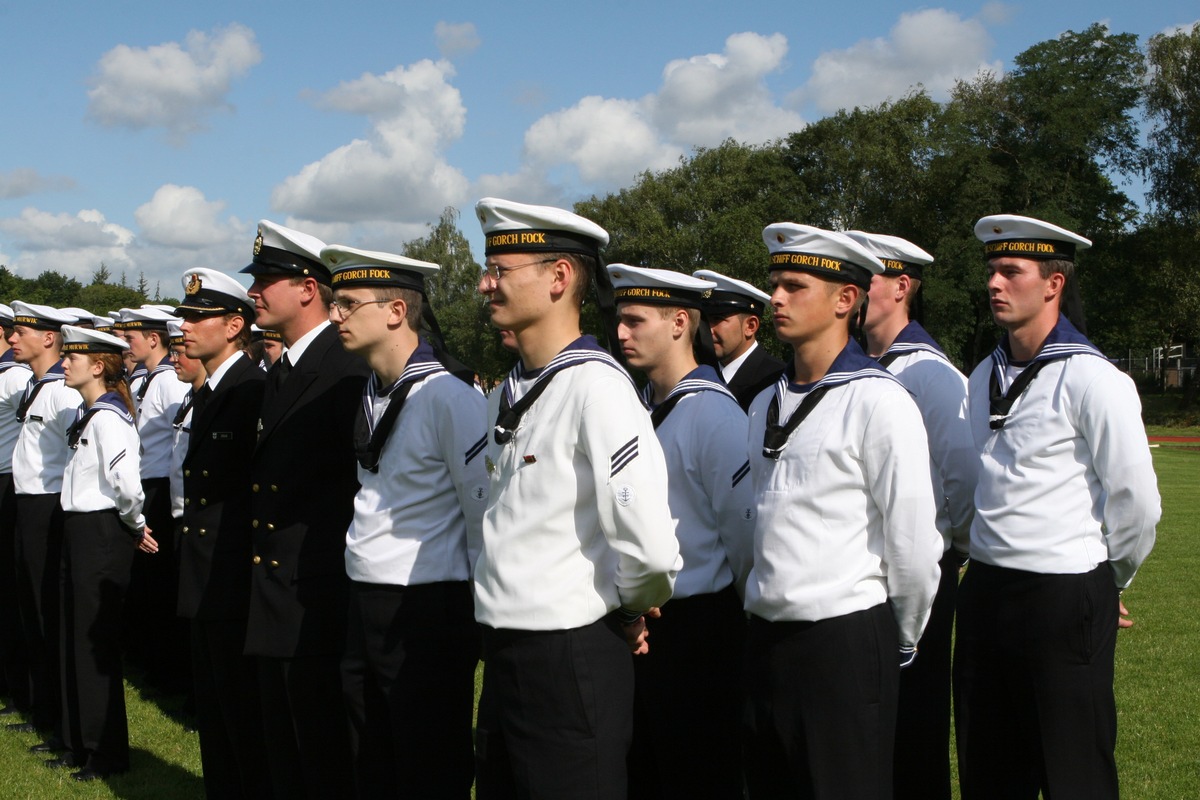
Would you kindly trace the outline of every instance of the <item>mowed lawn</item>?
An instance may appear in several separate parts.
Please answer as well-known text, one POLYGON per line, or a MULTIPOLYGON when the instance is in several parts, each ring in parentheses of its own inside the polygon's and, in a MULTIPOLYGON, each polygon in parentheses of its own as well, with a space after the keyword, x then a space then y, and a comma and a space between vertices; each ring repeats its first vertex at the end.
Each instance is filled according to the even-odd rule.
MULTIPOLYGON (((1200 797, 1200 590, 1200 445, 1162 445, 1153 450, 1165 510, 1155 550, 1124 597, 1136 623, 1121 633, 1117 653, 1117 700, 1120 718, 1118 754, 1123 796, 1136 800, 1156 798, 1175 800, 1200 797)), ((73 782, 68 771, 48 769, 26 749, 38 740, 34 735, 0 731, 0 799, 121 798, 128 800, 189 800, 203 796, 197 735, 186 731, 173 713, 177 704, 143 696, 135 685, 127 685, 133 764, 131 772, 108 781, 81 785, 73 782)))

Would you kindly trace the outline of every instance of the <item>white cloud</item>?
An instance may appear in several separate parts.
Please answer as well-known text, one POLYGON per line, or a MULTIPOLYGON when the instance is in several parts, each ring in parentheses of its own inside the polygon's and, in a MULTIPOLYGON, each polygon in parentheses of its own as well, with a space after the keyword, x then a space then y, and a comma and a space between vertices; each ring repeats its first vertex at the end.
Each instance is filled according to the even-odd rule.
POLYGON ((296 217, 322 223, 435 219, 445 206, 458 204, 467 189, 467 179, 444 159, 443 150, 462 135, 467 114, 458 90, 448 82, 454 75, 453 65, 445 61, 434 62, 426 59, 407 67, 401 66, 383 75, 364 74, 357 80, 346 82, 320 97, 319 106, 367 116, 372 126, 366 137, 338 148, 284 180, 272 192, 272 207, 296 217))
POLYGON ((45 212, 34 208, 25 208, 18 217, 0 219, 0 231, 21 251, 8 265, 30 278, 50 269, 81 279, 87 278, 101 262, 117 270, 133 267, 133 262, 126 251, 134 238, 133 232, 117 224, 108 222, 102 213, 95 209, 82 210, 75 214, 45 212))
POLYGON ((787 39, 781 34, 737 33, 727 38, 723 53, 702 55, 666 64, 658 92, 635 99, 585 97, 571 107, 539 118, 526 132, 524 144, 525 165, 517 175, 481 177, 480 186, 512 184, 533 187, 563 166, 572 166, 582 181, 606 189, 627 183, 642 171, 673 168, 682 156, 696 146, 714 146, 728 138, 757 144, 802 128, 803 120, 795 113, 777 106, 765 83, 766 76, 780 69, 787 52, 787 39))
POLYGON ((73 188, 76 184, 71 178, 63 176, 43 176, 37 170, 30 168, 18 168, 5 173, 0 172, 0 199, 10 199, 22 197, 45 191, 59 191, 73 188))
MULTIPOLYGON (((997 61, 985 61, 994 44, 983 22, 977 19, 963 19, 958 14, 942 9, 926 9, 903 14, 886 37, 860 41, 847 49, 822 53, 814 62, 812 79, 792 97, 798 103, 812 103, 823 112, 833 112, 839 109, 874 105, 889 99, 898 99, 920 83, 936 99, 945 99, 957 79, 968 79, 982 71, 1000 72, 1002 64, 997 61)), ((992 8, 988 14, 1000 14, 1001 8, 992 8)))
POLYGON ((1190 34, 1196 26, 1200 26, 1200 19, 1187 23, 1182 23, 1175 25, 1169 26, 1159 31, 1160 35, 1173 36, 1177 34, 1190 34))
POLYGON ((979 16, 980 20, 989 25, 1001 25, 1006 24, 1014 18, 1018 10, 1016 6, 1001 2, 988 2, 980 9, 979 16))
POLYGON ((142 48, 119 45, 102 56, 90 81, 88 116, 104 126, 138 129, 163 128, 173 142, 180 143, 190 134, 205 129, 207 119, 213 112, 231 109, 225 98, 234 79, 241 77, 263 59, 253 31, 238 23, 209 33, 194 31, 188 33, 183 43, 173 42, 142 48))
POLYGON ((187 250, 200 250, 227 243, 240 237, 244 239, 248 228, 233 218, 224 220, 218 219, 227 206, 224 201, 208 201, 200 190, 194 187, 165 184, 157 190, 151 200, 137 208, 134 214, 143 241, 150 244, 187 250))
POLYGON ((452 58, 457 55, 473 52, 481 43, 474 23, 448 23, 440 20, 435 27, 435 36, 439 53, 446 58, 452 58))

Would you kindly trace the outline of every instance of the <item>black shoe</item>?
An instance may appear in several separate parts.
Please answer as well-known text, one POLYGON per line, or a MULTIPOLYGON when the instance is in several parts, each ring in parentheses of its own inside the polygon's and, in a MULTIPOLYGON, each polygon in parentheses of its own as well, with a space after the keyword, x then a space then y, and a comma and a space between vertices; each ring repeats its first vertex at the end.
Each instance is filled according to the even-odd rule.
POLYGON ((20 709, 14 706, 10 705, 0 709, 0 717, 5 717, 15 715, 21 713, 20 709))
POLYGON ((42 753, 57 753, 65 751, 67 749, 65 745, 62 741, 55 739, 51 739, 31 746, 30 745, 29 752, 37 754, 42 753))
POLYGON ((79 765, 73 754, 68 752, 57 758, 45 761, 46 766, 53 769, 72 768, 77 768, 79 765))
POLYGON ((105 779, 114 775, 128 771, 124 769, 107 770, 90 767, 86 767, 71 775, 75 781, 82 782, 87 782, 105 779))
POLYGON ((37 731, 37 727, 31 722, 21 722, 19 723, 10 723, 5 726, 7 730, 20 733, 32 733, 37 731))

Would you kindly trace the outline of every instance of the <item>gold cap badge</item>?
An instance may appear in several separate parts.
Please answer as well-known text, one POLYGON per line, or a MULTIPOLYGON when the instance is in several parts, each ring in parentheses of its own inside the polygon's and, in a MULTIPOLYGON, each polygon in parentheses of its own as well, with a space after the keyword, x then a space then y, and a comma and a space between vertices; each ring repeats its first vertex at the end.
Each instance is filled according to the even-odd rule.
POLYGON ((189 277, 189 279, 185 287, 185 293, 188 295, 193 295, 199 292, 202 287, 202 282, 198 274, 193 273, 189 277))

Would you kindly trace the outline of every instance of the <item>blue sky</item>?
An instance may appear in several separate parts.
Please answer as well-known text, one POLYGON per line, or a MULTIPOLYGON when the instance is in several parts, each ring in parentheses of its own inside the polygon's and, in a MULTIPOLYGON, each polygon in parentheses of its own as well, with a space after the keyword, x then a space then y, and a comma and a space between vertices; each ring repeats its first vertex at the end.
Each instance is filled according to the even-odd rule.
POLYGON ((176 295, 178 275, 193 265, 234 271, 248 261, 257 220, 268 217, 340 244, 394 251, 426 230, 447 204, 468 212, 463 226, 477 249, 480 237, 468 214, 475 200, 488 194, 559 205, 628 185, 640 170, 672 167, 683 153, 730 138, 757 143, 781 136, 842 107, 877 104, 920 83, 941 100, 955 79, 969 79, 982 69, 1005 71, 1015 55, 1035 43, 1102 20, 1114 31, 1150 35, 1200 19, 1194 2, 1040 2, 908 4, 880 2, 662 2, 392 3, 224 2, 0 2, 0 39, 5 57, 0 99, 0 263, 27 277, 52 268, 86 281, 101 261, 134 281, 139 273, 176 295))

